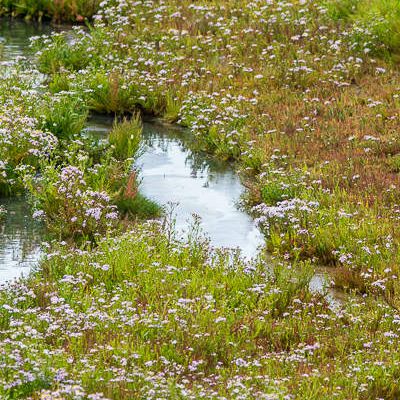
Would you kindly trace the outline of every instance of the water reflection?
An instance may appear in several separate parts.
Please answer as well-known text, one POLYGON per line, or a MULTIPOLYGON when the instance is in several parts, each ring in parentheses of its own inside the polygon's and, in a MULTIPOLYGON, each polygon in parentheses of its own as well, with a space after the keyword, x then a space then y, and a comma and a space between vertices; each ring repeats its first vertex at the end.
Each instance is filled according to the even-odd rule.
POLYGON ((101 140, 106 140, 109 132, 113 125, 114 118, 108 115, 96 114, 90 116, 83 134, 88 137, 89 136, 96 139, 101 140))
POLYGON ((238 203, 244 188, 231 165, 225 162, 220 162, 203 154, 191 151, 187 145, 189 139, 184 131, 156 123, 145 123, 143 132, 145 147, 145 151, 138 161, 142 176, 141 191, 147 196, 162 204, 169 202, 177 203, 176 214, 176 224, 178 229, 184 229, 192 218, 192 213, 201 216, 202 227, 206 234, 210 236, 212 245, 233 248, 240 248, 243 255, 250 257, 256 255, 258 247, 264 243, 264 238, 250 217, 238 208, 238 203))
POLYGON ((0 19, 0 60, 7 61, 12 61, 21 56, 27 56, 29 52, 30 37, 49 33, 53 30, 49 24, 42 24, 28 23, 20 20, 10 19, 0 19))
POLYGON ((27 275, 32 267, 37 264, 41 254, 40 248, 40 244, 43 239, 44 233, 43 227, 32 218, 28 204, 24 198, 0 199, 0 206, 3 206, 7 211, 5 218, 0 221, 0 282, 4 282, 23 275, 27 275))
MULTIPOLYGON (((201 153, 190 151, 190 137, 186 131, 178 127, 162 124, 156 121, 144 122, 143 137, 143 151, 137 162, 140 171, 141 181, 141 192, 148 197, 163 205, 170 203, 178 204, 174 209, 177 229, 185 229, 192 220, 193 213, 200 216, 202 229, 210 238, 212 245, 233 248, 240 248, 243 255, 251 257, 256 255, 258 247, 264 243, 264 238, 250 217, 238 208, 238 203, 244 189, 239 178, 229 163, 218 161, 201 153)), ((97 138, 104 138, 112 125, 112 120, 102 116, 92 116, 86 131, 97 138)))

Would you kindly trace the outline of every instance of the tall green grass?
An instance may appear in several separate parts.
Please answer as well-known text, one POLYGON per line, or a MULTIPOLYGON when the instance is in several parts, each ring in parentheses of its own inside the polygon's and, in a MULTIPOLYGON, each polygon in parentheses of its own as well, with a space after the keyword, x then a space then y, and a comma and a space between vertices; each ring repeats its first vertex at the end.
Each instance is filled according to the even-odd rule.
POLYGON ((261 258, 249 264, 227 251, 213 251, 194 224, 186 239, 181 240, 173 233, 173 224, 167 220, 164 225, 157 223, 140 225, 133 231, 117 238, 103 239, 96 248, 73 249, 63 244, 58 245, 36 273, 19 285, 0 293, 0 339, 3 366, 0 370, 0 396, 8 399, 35 398, 55 398, 62 392, 65 399, 76 399, 75 393, 79 390, 82 398, 105 398, 123 400, 138 398, 225 398, 240 399, 244 398, 349 399, 385 398, 395 400, 399 393, 397 340, 392 340, 398 319, 390 308, 367 301, 349 305, 336 313, 319 295, 313 295, 308 288, 313 271, 308 263, 270 265, 261 258), (100 392, 104 397, 87 397, 100 392))
MULTIPOLYGON (((360 27, 370 32, 377 42, 385 45, 389 53, 397 55, 400 53, 400 0, 336 0, 327 4, 329 15, 336 20, 342 20, 353 23, 355 27, 360 27)), ((362 34, 359 40, 363 40, 362 34)))
POLYGON ((113 154, 116 159, 123 160, 137 156, 141 145, 142 124, 140 114, 136 113, 129 120, 125 118, 120 122, 115 122, 113 127, 109 134, 108 139, 110 144, 113 148, 113 154))

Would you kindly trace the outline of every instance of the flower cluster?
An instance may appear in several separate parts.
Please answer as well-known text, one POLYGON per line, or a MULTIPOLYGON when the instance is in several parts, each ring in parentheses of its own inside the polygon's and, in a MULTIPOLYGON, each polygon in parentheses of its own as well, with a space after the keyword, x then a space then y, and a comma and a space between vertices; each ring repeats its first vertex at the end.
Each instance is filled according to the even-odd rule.
POLYGON ((22 108, 13 106, 9 104, 3 104, 0 108, 0 194, 14 191, 17 186, 21 184, 20 177, 22 172, 27 169, 38 167, 39 163, 50 156, 57 147, 58 142, 56 137, 50 133, 38 129, 39 124, 37 119, 25 116, 22 108))
POLYGON ((37 203, 38 210, 35 214, 36 217, 44 218, 48 225, 49 229, 62 236, 71 237, 87 237, 91 238, 94 234, 103 234, 115 226, 119 216, 117 211, 116 206, 112 205, 110 197, 105 191, 97 191, 92 189, 86 182, 84 178, 84 171, 78 167, 70 165, 65 167, 58 171, 51 167, 46 168, 42 177, 33 179, 29 184, 31 193, 35 196, 37 203))
POLYGON ((312 215, 318 210, 319 202, 309 201, 305 201, 294 197, 293 199, 281 201, 275 206, 268 206, 264 204, 261 204, 253 208, 253 212, 259 215, 257 222, 268 232, 274 225, 279 227, 283 225, 289 226, 294 229, 299 228, 301 229, 301 233, 306 234, 307 233, 307 223, 312 215))

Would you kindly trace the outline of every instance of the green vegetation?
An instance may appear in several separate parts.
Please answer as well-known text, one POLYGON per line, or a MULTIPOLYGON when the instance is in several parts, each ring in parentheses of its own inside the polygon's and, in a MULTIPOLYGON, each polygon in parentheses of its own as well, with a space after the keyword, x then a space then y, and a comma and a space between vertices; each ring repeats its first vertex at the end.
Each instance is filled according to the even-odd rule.
POLYGON ((142 124, 139 113, 129 120, 125 119, 119 123, 115 122, 113 129, 109 132, 108 140, 113 149, 113 154, 116 159, 121 160, 133 157, 131 155, 136 155, 140 149, 141 141, 142 124))
MULTIPOLYGON (((383 44, 387 55, 393 56, 394 55, 398 56, 400 52, 400 2, 397 0, 335 0, 327 3, 328 10, 331 17, 337 20, 344 20, 351 21, 362 29, 367 29, 368 33, 383 44)), ((363 39, 361 30, 360 40, 363 39)))
POLYGON ((46 104, 40 110, 44 118, 42 129, 46 131, 49 131, 59 138, 69 138, 77 135, 83 131, 88 115, 88 110, 82 99, 73 94, 69 94, 65 92, 60 95, 50 96, 46 104))
POLYGON ((50 19, 56 22, 82 22, 87 18, 92 18, 99 6, 101 0, 0 0, 0 16, 23 17, 27 19, 34 19, 40 21, 44 19, 50 19))
POLYGON ((80 136, 73 136, 59 144, 60 149, 50 159, 40 163, 40 174, 23 172, 24 186, 28 191, 37 216, 45 220, 49 232, 60 238, 95 241, 99 236, 112 233, 117 227, 120 217, 129 217, 148 218, 160 216, 160 207, 140 194, 135 173, 132 165, 139 151, 142 128, 140 120, 137 116, 130 120, 124 119, 121 123, 115 122, 110 134, 106 146, 93 139, 80 136))
MULTIPOLYGON (((205 6, 171 1, 164 4, 161 15, 154 15, 155 4, 130 4, 119 8, 112 3, 103 5, 90 32, 76 31, 72 45, 59 34, 36 40, 38 69, 51 74, 50 85, 56 91, 66 88, 80 95, 90 109, 100 112, 130 113, 139 110, 188 126, 199 148, 211 152, 224 159, 234 160, 248 179, 247 204, 264 228, 271 252, 294 259, 303 258, 336 266, 338 284, 343 285, 343 270, 350 276, 358 276, 351 282, 362 291, 381 292, 380 280, 395 294, 400 288, 396 280, 391 279, 399 264, 396 211, 399 176, 393 169, 393 161, 400 150, 397 144, 398 71, 383 59, 395 55, 395 44, 383 40, 383 34, 395 41, 394 28, 374 22, 377 14, 384 16, 396 7, 393 2, 290 2, 279 8, 272 4, 263 9, 249 1, 239 14, 236 2, 209 3, 205 6), (84 68, 68 61, 79 58, 82 53, 92 53, 84 68)), ((395 21, 396 11, 389 16, 395 21)))
POLYGON ((5 208, 2 206, 0 206, 0 222, 3 218, 4 219, 5 216, 7 212, 5 208))
POLYGON ((162 215, 162 210, 158 204, 144 196, 139 192, 135 190, 133 196, 128 193, 124 193, 124 195, 116 199, 116 203, 119 212, 123 215, 130 217, 136 217, 140 219, 149 219, 159 217, 162 215))
POLYGON ((37 217, 44 219, 50 232, 61 238, 73 238, 80 241, 87 239, 93 240, 96 236, 117 228, 119 216, 117 208, 121 208, 122 216, 151 217, 160 215, 160 210, 158 206, 138 193, 137 182, 131 179, 137 177, 132 172, 132 164, 138 154, 142 129, 138 116, 114 125, 108 143, 103 144, 92 138, 85 138, 82 132, 88 113, 86 106, 82 99, 74 93, 64 92, 52 95, 31 90, 39 78, 35 75, 25 75, 27 71, 20 66, 14 71, 9 71, 0 82, 3 100, 0 119, 0 195, 11 195, 28 191, 37 217), (26 91, 32 95, 25 96, 26 91))
POLYGON ((41 399, 60 397, 65 399, 200 398, 275 398, 325 399, 374 398, 396 399, 399 395, 397 337, 399 318, 393 310, 368 300, 352 303, 338 313, 330 309, 324 299, 310 294, 308 284, 313 271, 308 264, 287 265, 282 263, 271 269, 261 260, 250 265, 235 257, 233 267, 231 254, 220 251, 213 253, 194 225, 187 241, 179 242, 167 220, 164 229, 159 223, 136 226, 135 231, 116 238, 101 241, 95 249, 72 251, 64 245, 58 245, 43 263, 40 270, 22 285, 10 287, 0 298, 0 339, 4 344, 1 355, 4 366, 0 373, 0 395, 10 399, 28 398, 41 399))
POLYGON ((51 243, 46 259, 33 275, 0 291, 0 393, 4 398, 67 399, 193 398, 356 399, 400 398, 398 338, 400 333, 399 126, 400 77, 397 65, 400 42, 399 1, 339 0, 269 2, 247 1, 104 1, 100 4, 92 27, 35 39, 35 66, 46 75, 37 92, 39 74, 30 66, 17 64, 12 72, 5 68, 0 83, 0 195, 28 190, 35 208, 55 237, 70 241, 51 243), (171 221, 138 224, 121 228, 121 217, 147 218, 161 215, 158 206, 138 194, 137 172, 132 169, 132 159, 140 152, 140 111, 187 127, 199 148, 234 162, 247 183, 246 205, 263 229, 272 260, 242 261, 236 254, 210 248, 195 224, 187 240, 179 241, 171 221), (313 294, 308 288, 315 264, 330 265, 336 286, 360 295, 333 308, 322 295, 313 294), (114 126, 106 145, 80 134, 89 111, 127 116, 114 126))

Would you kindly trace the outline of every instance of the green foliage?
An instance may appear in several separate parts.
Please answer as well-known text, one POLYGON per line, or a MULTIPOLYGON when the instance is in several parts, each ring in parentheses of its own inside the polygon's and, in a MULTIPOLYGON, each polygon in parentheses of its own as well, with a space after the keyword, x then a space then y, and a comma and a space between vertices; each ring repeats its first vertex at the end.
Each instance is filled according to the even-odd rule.
POLYGON ((291 199, 300 195, 304 189, 304 176, 303 178, 304 171, 299 170, 297 171, 289 171, 285 168, 279 168, 274 163, 270 163, 268 172, 263 175, 260 181, 261 200, 268 205, 275 205, 280 202, 286 200, 291 199))
POLYGON ((371 35, 371 41, 370 45, 378 47, 377 52, 386 56, 387 52, 392 55, 400 53, 400 4, 399 0, 364 0, 360 1, 350 0, 338 0, 327 3, 329 16, 337 20, 343 20, 353 23, 354 27, 354 37, 355 41, 366 41, 367 35, 371 35), (386 49, 381 49, 383 44, 386 49), (364 35, 360 31, 364 31, 364 35))
POLYGON ((328 10, 328 16, 336 20, 348 20, 353 15, 357 12, 357 7, 360 2, 359 0, 332 0, 334 1, 329 1, 325 4, 328 10))
POLYGON ((61 141, 59 151, 49 160, 43 160, 40 164, 40 177, 29 171, 24 172, 24 185, 31 197, 31 202, 38 216, 43 217, 49 232, 59 238, 72 239, 80 242, 86 240, 96 241, 99 235, 111 234, 118 226, 119 208, 122 216, 145 218, 159 216, 161 211, 157 205, 138 194, 136 175, 131 173, 132 161, 135 157, 140 145, 141 123, 138 115, 130 121, 126 120, 119 124, 115 123, 111 143, 104 144, 93 139, 80 136, 73 136, 61 141), (118 147, 122 144, 127 147, 118 147), (126 139, 125 134, 129 134, 126 139))
POLYGON ((117 73, 112 73, 108 75, 100 71, 96 71, 93 75, 91 75, 86 84, 89 86, 88 103, 90 109, 98 113, 117 113, 121 114, 129 112, 134 112, 137 107, 137 94, 134 86, 126 87, 123 83, 123 78, 117 73))
POLYGON ((194 224, 185 241, 170 233, 170 221, 165 221, 164 228, 158 223, 138 225, 134 231, 116 238, 102 239, 96 248, 73 249, 63 244, 58 245, 36 273, 19 286, 0 293, 0 343, 5 343, 2 354, 4 366, 0 371, 0 396, 14 398, 17 394, 51 396, 62 394, 69 400, 79 391, 82 397, 98 392, 97 398, 128 399, 153 395, 168 397, 215 397, 236 398, 239 386, 241 395, 256 399, 262 392, 277 398, 283 393, 301 398, 328 398, 341 384, 342 398, 357 398, 359 385, 363 385, 363 393, 395 399, 399 390, 397 342, 388 335, 395 332, 398 319, 394 311, 367 299, 359 303, 349 303, 347 308, 333 309, 319 296, 314 296, 308 288, 313 271, 308 263, 287 264, 266 262, 262 259, 248 263, 228 251, 212 251, 194 224), (29 387, 20 363, 30 370, 35 365, 30 382, 47 382, 29 387), (389 351, 382 366, 375 363, 385 349, 389 351), (319 370, 305 379, 304 368, 319 370), (17 345, 24 350, 16 360, 14 349, 17 345), (214 382, 209 377, 216 374, 222 377, 214 382), (240 385, 229 385, 239 377, 240 385), (121 385, 111 385, 115 378, 121 385), (67 384, 72 380, 78 383, 73 386, 67 384), (18 317, 18 324, 10 323, 18 317), (272 380, 281 384, 272 385, 272 380))
POLYGON ((166 101, 166 105, 165 110, 163 114, 163 119, 168 122, 170 123, 174 123, 178 121, 181 107, 182 105, 177 98, 174 98, 170 92, 167 96, 166 101))
POLYGON ((0 206, 0 221, 2 221, 5 217, 7 213, 7 210, 2 206, 0 206))
POLYGON ((147 219, 160 217, 162 214, 162 210, 160 206, 155 202, 149 199, 144 196, 138 191, 134 197, 125 197, 121 196, 115 200, 119 212, 123 215, 130 217, 136 217, 140 219, 147 219))
POLYGON ((51 80, 49 83, 49 90, 53 93, 66 92, 70 90, 70 82, 67 74, 65 73, 56 73, 52 75, 51 80))
MULTIPOLYGON (((231 257, 228 253, 212 254, 206 244, 199 238, 181 244, 161 230, 159 224, 137 226, 136 233, 127 234, 116 239, 103 240, 97 249, 76 250, 59 247, 53 257, 42 265, 40 274, 45 279, 33 276, 27 284, 36 296, 27 300, 29 307, 45 307, 50 318, 56 318, 61 325, 59 329, 51 323, 42 321, 42 311, 29 317, 30 327, 40 332, 41 338, 32 339, 27 335, 21 339, 25 347, 30 348, 35 340, 37 344, 37 370, 40 375, 46 365, 51 365, 54 372, 61 368, 72 378, 78 379, 83 390, 107 393, 112 398, 128 399, 136 391, 144 396, 150 383, 139 379, 126 384, 126 392, 118 390, 118 386, 111 392, 108 383, 110 366, 120 364, 106 354, 136 354, 124 367, 127 374, 147 370, 150 375, 162 366, 162 358, 177 364, 189 372, 200 358, 199 372, 210 372, 223 368, 224 376, 233 376, 236 372, 235 361, 239 356, 261 354, 283 347, 284 336, 278 329, 266 331, 273 320, 273 314, 281 315, 291 308, 295 299, 312 300, 307 288, 311 270, 307 264, 293 268, 278 266, 269 272, 261 262, 252 273, 246 271, 247 265, 237 257, 234 267, 230 266, 231 257), (75 325, 75 303, 80 302, 79 318, 91 317, 91 330, 75 325), (96 364, 95 375, 83 371, 79 360, 75 366, 67 362, 69 356, 78 359, 86 358, 86 365, 96 364), (118 316, 134 318, 134 307, 143 316, 148 315, 148 321, 122 324, 118 316), (56 316, 54 307, 58 301, 71 310, 69 317, 56 316), (90 280, 71 285, 68 277, 91 275, 90 280), (159 325, 151 322, 162 316, 164 323, 159 325), (100 312, 103 299, 108 311, 100 312), (283 290, 273 290, 288 282, 283 290), (264 340, 266 345, 256 346, 264 340)), ((7 367, 0 372, 0 382, 10 381, 18 372, 7 367)), ((10 395, 24 387, 22 382, 11 390, 4 386, 0 389, 0 395, 10 395)), ((292 336, 289 346, 295 346, 303 340, 302 334, 292 336)), ((48 379, 51 390, 56 381, 56 373, 51 373, 48 379)), ((10 326, 2 326, 2 333, 6 328, 8 336, 14 328, 10 326)), ((5 350, 2 356, 8 361, 12 354, 5 350)), ((222 382, 218 389, 223 393, 227 390, 222 382)), ((64 382, 60 381, 56 388, 63 388, 64 382)), ((0 296, 0 305, 7 300, 0 296)), ((23 314, 21 325, 27 323, 23 314)), ((0 313, 11 314, 2 308, 0 313)), ((249 376, 256 376, 249 370, 249 376)))
POLYGON ((88 115, 87 107, 80 97, 73 93, 64 92, 51 97, 49 102, 41 109, 39 111, 44 118, 44 120, 42 128, 51 132, 59 138, 67 138, 79 134, 84 128, 88 115))
POLYGON ((113 148, 113 156, 119 160, 123 160, 134 157, 138 154, 141 144, 142 124, 140 114, 135 114, 130 119, 124 118, 122 122, 115 121, 112 129, 109 134, 108 139, 110 144, 113 148))
POLYGON ((68 37, 62 33, 54 33, 51 37, 51 44, 45 52, 37 52, 42 45, 42 38, 37 38, 33 44, 33 50, 36 50, 37 58, 37 63, 40 71, 47 74, 52 73, 56 73, 65 68, 71 70, 79 70, 85 67, 89 64, 90 60, 87 54, 84 43, 79 43, 75 46, 71 47, 68 42, 68 37))
POLYGON ((400 154, 397 154, 393 156, 388 158, 388 161, 387 161, 391 170, 398 173, 400 172, 400 154))

